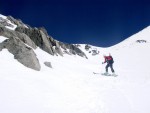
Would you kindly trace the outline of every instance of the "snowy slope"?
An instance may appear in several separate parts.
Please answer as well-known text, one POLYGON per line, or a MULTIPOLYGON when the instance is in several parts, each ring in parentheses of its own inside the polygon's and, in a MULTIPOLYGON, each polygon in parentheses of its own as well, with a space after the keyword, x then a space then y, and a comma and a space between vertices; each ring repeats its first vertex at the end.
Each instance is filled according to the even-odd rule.
MULTIPOLYGON (((148 59, 150 56, 149 50, 150 50, 149 38, 150 34, 150 26, 142 31, 130 37, 126 40, 112 47, 108 48, 93 47, 100 51, 100 55, 93 56, 83 49, 85 45, 81 45, 81 49, 88 55, 88 59, 77 56, 64 55, 64 57, 58 56, 52 56, 38 48, 35 51, 42 67, 40 72, 30 69, 25 67, 14 59, 12 54, 7 51, 9 50, 3 49, 0 53, 0 92, 0 113, 149 113, 150 111, 149 104, 150 106, 150 73, 149 66, 150 62, 148 59), (107 54, 111 53, 114 58, 114 68, 116 72, 119 76, 115 77, 110 76, 108 77, 97 74, 94 75, 93 72, 99 72, 97 73, 105 72, 105 65, 100 64, 103 60, 103 54, 107 54), (46 61, 51 62, 53 68, 49 68, 42 64, 46 61), (137 43, 136 40, 140 40, 147 40, 147 43, 137 43)), ((7 37, 1 37, 2 41, 7 37)))

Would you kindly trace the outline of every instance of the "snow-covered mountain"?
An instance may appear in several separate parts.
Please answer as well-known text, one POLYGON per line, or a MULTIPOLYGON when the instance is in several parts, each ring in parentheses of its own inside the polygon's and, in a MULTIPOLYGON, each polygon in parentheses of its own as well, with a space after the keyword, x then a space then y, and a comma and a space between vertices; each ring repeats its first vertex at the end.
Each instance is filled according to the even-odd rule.
POLYGON ((13 54, 15 59, 16 59, 25 66, 32 69, 40 71, 41 70, 41 66, 38 60, 39 60, 36 56, 34 50, 38 47, 45 51, 46 52, 54 56, 54 55, 58 56, 57 55, 63 56, 63 54, 76 55, 87 58, 85 54, 75 45, 71 44, 67 44, 56 40, 49 36, 45 28, 33 28, 28 25, 24 24, 21 20, 17 20, 10 16, 6 17, 7 16, 0 15, 0 35, 8 39, 4 40, 6 41, 1 42, 0 46, 0 50, 4 49, 6 48, 9 52, 13 54))
MULTIPOLYGON (((30 37, 35 35, 29 32, 33 31, 38 34, 39 38, 44 37, 39 36, 39 32, 43 35, 44 29, 41 33, 38 28, 31 28, 27 25, 22 23, 21 21, 11 22, 6 16, 0 15, 0 70, 0 113, 149 113, 150 111, 149 104, 150 106, 150 72, 149 68, 150 60, 149 62, 150 54, 149 52, 150 48, 150 27, 146 28, 116 45, 108 48, 103 48, 85 44, 72 45, 60 43, 56 46, 56 40, 51 38, 52 45, 51 47, 56 51, 48 52, 48 43, 43 41, 45 44, 44 48, 37 40, 30 38, 30 37), (103 76, 100 74, 93 74, 93 72, 102 73, 100 72, 105 72, 105 65, 102 65, 103 60, 103 54, 109 54, 110 52, 114 59, 114 67, 117 77, 109 76, 103 76), (32 68, 28 68, 28 66, 22 65, 22 61, 18 62, 22 57, 22 51, 28 51, 26 57, 30 55, 37 58, 38 65, 36 64, 37 68, 39 65, 40 71, 33 70, 32 68), (16 36, 22 36, 22 38, 13 38, 16 36), (55 50, 62 50, 62 54, 55 50), (8 21, 3 24, 2 24, 4 20, 8 21), (25 36, 20 35, 24 32, 25 36), (17 31, 17 34, 11 31, 17 31), (55 53, 59 55, 53 55, 52 53, 55 53), (7 34, 2 31, 6 30, 7 34), (7 22, 11 25, 7 26, 7 22), (13 50, 17 48, 17 51, 13 50)), ((30 59, 30 63, 34 65, 35 59, 30 59)))

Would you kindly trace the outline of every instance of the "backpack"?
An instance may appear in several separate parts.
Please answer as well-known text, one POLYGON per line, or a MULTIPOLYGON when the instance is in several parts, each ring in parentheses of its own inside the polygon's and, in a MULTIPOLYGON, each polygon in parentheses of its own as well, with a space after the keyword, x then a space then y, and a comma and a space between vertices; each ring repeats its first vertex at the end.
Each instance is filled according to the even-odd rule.
POLYGON ((112 63, 110 64, 114 63, 113 57, 111 56, 109 56, 110 60, 108 60, 108 63, 112 63))

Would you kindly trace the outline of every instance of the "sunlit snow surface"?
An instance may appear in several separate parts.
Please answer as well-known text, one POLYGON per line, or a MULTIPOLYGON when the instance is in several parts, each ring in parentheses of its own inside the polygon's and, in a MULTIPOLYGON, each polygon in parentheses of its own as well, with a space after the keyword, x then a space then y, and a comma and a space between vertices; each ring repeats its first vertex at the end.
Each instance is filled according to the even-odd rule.
POLYGON ((0 53, 0 113, 150 113, 150 70, 149 68, 150 60, 149 61, 150 55, 149 51, 150 49, 150 37, 150 26, 142 31, 136 34, 124 41, 117 45, 107 48, 95 47, 100 51, 100 55, 93 56, 84 50, 84 44, 80 48, 88 55, 88 59, 77 56, 64 55, 64 57, 58 56, 52 56, 38 48, 35 51, 41 65, 41 71, 35 71, 31 69, 25 67, 16 60, 15 60, 13 55, 9 53, 7 49, 3 49, 0 53), (115 61, 114 66, 115 71, 118 75, 117 77, 109 76, 103 76, 100 74, 93 74, 93 72, 101 73, 105 71, 105 65, 102 65, 103 60, 103 54, 107 54, 111 53, 115 61), (49 68, 44 65, 45 61, 51 62, 53 68, 49 68), (147 40, 147 43, 138 43, 135 41, 139 39, 147 40))

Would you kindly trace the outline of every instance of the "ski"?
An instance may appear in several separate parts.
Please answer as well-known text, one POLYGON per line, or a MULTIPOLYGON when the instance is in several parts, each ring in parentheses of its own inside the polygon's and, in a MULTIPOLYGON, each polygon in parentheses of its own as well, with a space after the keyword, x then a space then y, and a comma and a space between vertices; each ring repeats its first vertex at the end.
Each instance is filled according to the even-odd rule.
POLYGON ((106 73, 108 74, 102 73, 101 74, 101 75, 108 76, 112 76, 117 77, 119 75, 114 74, 106 73))
POLYGON ((104 76, 112 76, 117 77, 119 75, 113 74, 108 74, 110 73, 107 74, 103 73, 93 72, 93 74, 100 74, 104 76))

